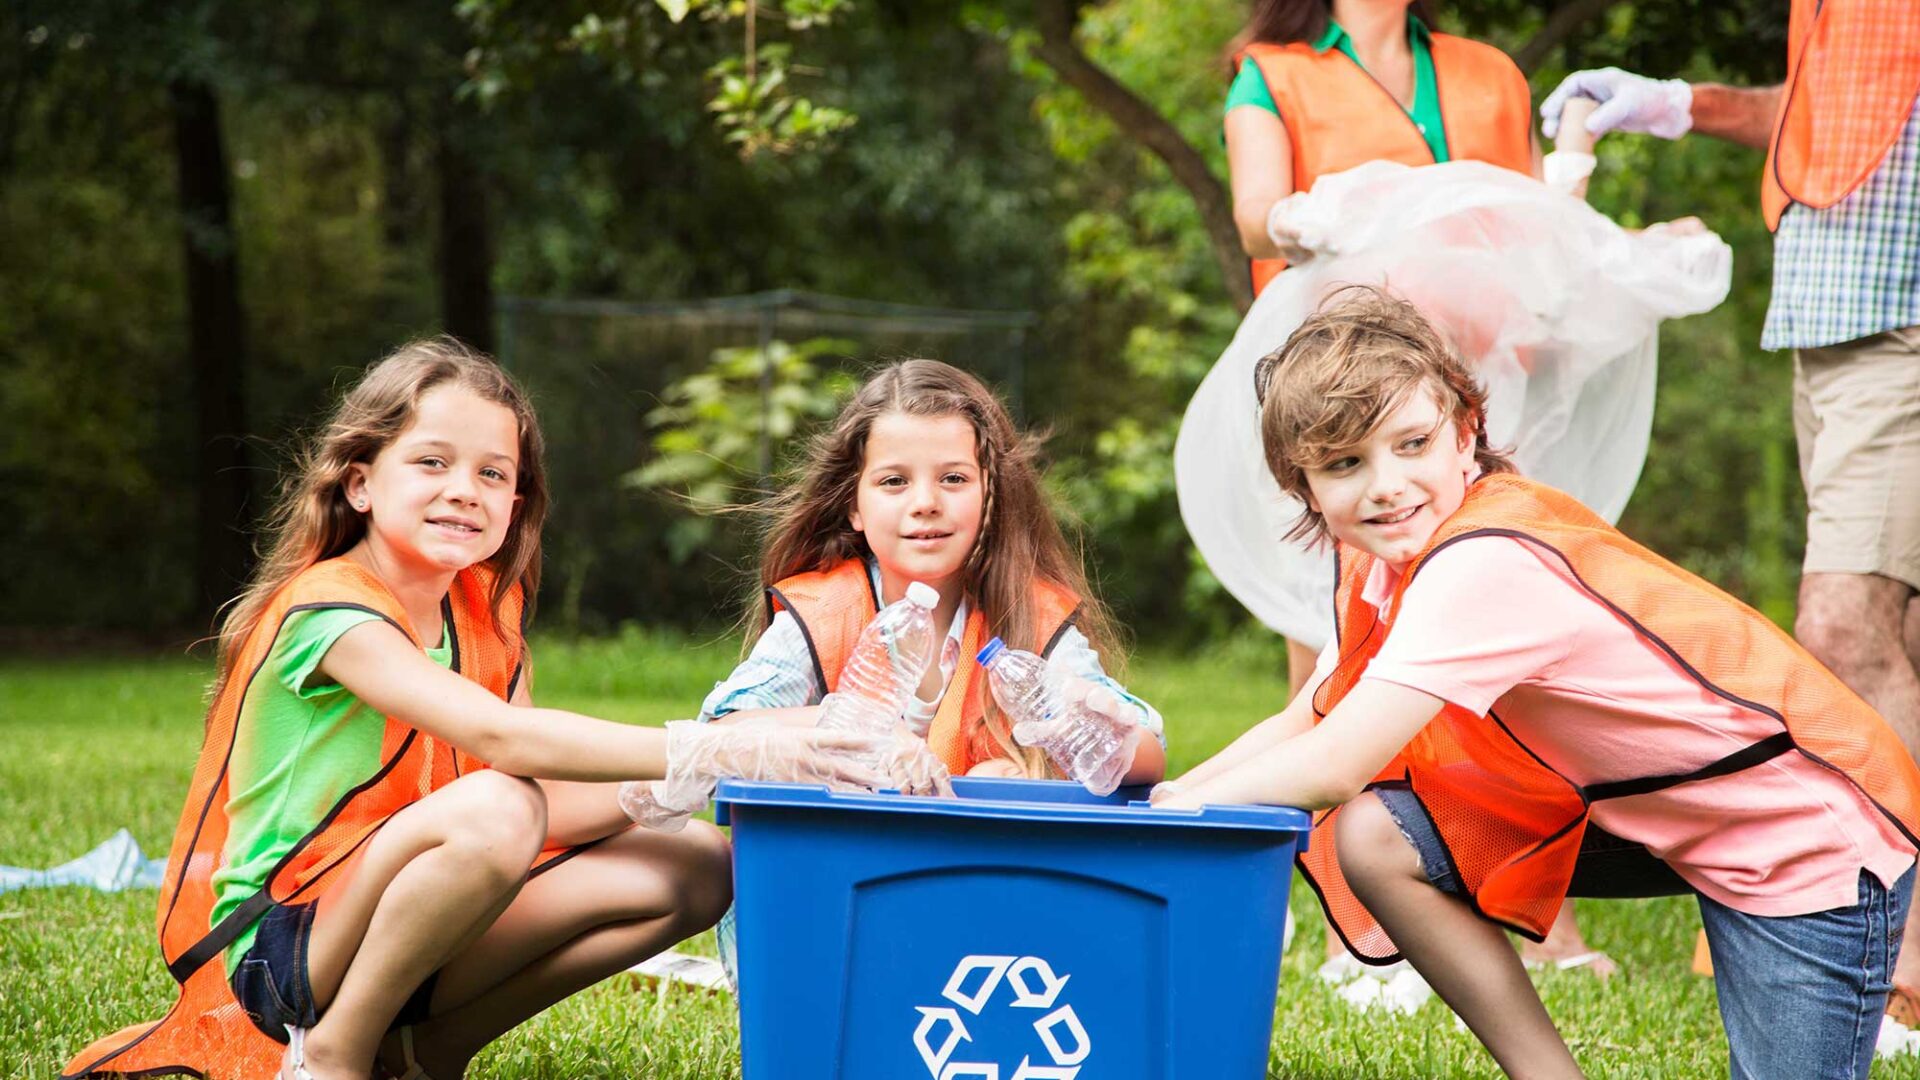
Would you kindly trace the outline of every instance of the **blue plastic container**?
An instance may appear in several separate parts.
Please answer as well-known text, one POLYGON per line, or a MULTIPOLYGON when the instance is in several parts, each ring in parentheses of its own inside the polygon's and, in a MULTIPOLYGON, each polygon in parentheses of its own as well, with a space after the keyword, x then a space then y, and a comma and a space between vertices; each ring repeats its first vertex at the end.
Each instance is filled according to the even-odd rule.
POLYGON ((744 1075, 747 1080, 1248 1080, 1266 1075, 1292 860, 1311 826, 1307 813, 1286 807, 1210 807, 1199 812, 1149 809, 1137 787, 1101 799, 1065 782, 956 779, 957 799, 830 793, 821 787, 731 780, 718 786, 719 820, 733 829, 744 1075))

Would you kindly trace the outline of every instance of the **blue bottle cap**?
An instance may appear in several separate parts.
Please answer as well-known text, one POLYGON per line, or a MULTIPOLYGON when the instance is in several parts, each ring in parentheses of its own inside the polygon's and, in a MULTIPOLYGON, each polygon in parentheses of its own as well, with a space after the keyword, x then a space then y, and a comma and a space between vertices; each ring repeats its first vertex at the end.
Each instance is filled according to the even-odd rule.
POLYGON ((995 636, 977 653, 977 660, 984 666, 990 666, 994 661, 1006 648, 1001 638, 995 636))

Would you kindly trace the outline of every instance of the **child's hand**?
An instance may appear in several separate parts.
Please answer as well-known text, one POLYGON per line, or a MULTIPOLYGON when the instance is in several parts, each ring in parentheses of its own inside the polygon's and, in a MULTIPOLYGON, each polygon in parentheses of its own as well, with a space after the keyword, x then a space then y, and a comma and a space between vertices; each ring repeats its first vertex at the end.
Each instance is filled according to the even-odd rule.
POLYGON ((891 749, 892 738, 789 727, 770 722, 717 725, 677 720, 668 724, 667 773, 661 781, 623 785, 620 804, 636 821, 662 831, 677 831, 689 816, 705 807, 720 777, 737 777, 757 780, 823 784, 832 789, 872 791, 891 783, 881 766, 891 749))
POLYGON ((880 770, 886 775, 889 785, 905 794, 950 797, 954 794, 948 768, 930 749, 924 741, 901 728, 879 756, 880 770))
POLYGON ((1073 706, 1080 705, 1107 718, 1118 727, 1135 726, 1138 721, 1138 712, 1109 689, 1082 677, 1056 670, 1049 675, 1062 708, 1060 716, 1051 719, 1022 721, 1014 726, 1012 733, 1016 742, 1023 746, 1042 746, 1068 733, 1076 721, 1073 717, 1073 706))
POLYGON ((1175 781, 1163 781, 1152 788, 1149 797, 1149 802, 1152 807, 1162 809, 1200 809, 1204 804, 1194 798, 1187 786, 1175 781))

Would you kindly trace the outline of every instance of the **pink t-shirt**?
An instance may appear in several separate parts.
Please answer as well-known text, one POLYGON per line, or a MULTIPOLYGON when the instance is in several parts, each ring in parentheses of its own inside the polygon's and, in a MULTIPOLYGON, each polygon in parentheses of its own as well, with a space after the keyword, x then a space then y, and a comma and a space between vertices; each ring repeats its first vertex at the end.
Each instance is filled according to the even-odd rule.
MULTIPOLYGON (((1557 555, 1519 539, 1490 535, 1457 542, 1427 559, 1389 620, 1391 631, 1363 676, 1414 688, 1483 716, 1494 711, 1519 740, 1559 773, 1579 785, 1692 772, 1779 731, 1778 723, 1712 695, 1579 585, 1557 555)), ((1915 861, 1915 849, 1851 781, 1791 750, 1751 769, 1646 794, 1597 801, 1591 805, 1591 821, 1617 835, 1643 844, 1706 896, 1749 915, 1786 916, 1853 906, 1862 868, 1890 887, 1915 861)), ((1362 595, 1378 608, 1388 605, 1399 575, 1378 561, 1362 595)), ((1332 645, 1315 680, 1331 669, 1332 645)))

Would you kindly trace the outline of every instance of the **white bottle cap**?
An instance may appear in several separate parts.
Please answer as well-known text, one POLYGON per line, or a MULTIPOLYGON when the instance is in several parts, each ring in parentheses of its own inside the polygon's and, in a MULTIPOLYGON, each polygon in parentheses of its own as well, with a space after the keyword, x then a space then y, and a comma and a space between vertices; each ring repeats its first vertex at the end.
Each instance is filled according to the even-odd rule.
POLYGON ((906 593, 906 599, 917 606, 931 610, 938 606, 940 596, 937 590, 931 586, 917 581, 909 584, 906 593))

